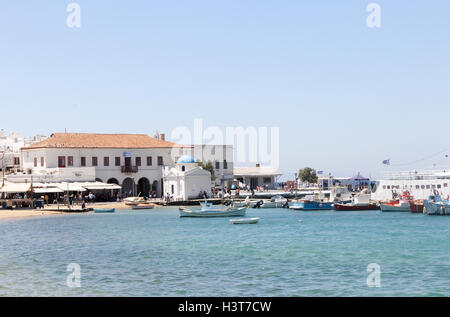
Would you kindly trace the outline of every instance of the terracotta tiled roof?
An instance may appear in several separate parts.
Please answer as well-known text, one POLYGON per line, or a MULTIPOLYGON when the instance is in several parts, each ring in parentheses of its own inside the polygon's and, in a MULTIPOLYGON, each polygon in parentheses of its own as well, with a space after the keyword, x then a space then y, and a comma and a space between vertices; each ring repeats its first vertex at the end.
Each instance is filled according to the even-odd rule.
POLYGON ((22 148, 23 149, 54 148, 118 148, 129 149, 134 148, 138 149, 149 148, 160 148, 183 147, 185 146, 174 143, 153 138, 144 134, 99 134, 77 133, 54 133, 47 139, 29 146, 22 148))

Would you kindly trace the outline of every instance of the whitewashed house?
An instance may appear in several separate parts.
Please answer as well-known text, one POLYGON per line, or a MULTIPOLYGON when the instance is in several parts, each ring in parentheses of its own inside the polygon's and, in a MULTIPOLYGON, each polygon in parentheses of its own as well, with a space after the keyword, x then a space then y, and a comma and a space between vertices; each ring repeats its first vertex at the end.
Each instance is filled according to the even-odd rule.
POLYGON ((164 179, 165 197, 168 193, 174 200, 185 200, 202 197, 205 191, 209 197, 211 194, 211 189, 212 185, 211 180, 211 173, 198 166, 198 165, 192 157, 186 155, 179 158, 174 168, 166 167, 164 171, 164 179))

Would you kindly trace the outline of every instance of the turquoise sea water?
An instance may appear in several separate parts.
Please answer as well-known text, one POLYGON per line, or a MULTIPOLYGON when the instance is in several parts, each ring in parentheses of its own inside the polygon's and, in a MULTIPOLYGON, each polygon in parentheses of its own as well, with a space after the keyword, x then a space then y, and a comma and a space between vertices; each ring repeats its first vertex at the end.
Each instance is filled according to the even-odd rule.
POLYGON ((406 213, 381 213, 377 211, 347 212, 322 211, 302 212, 285 209, 248 209, 247 216, 262 218, 257 225, 231 225, 228 218, 179 218, 177 209, 161 208, 149 211, 119 211, 114 214, 85 214, 0 222, 0 296, 266 296, 450 296, 450 217, 435 217, 406 213), (66 270, 69 263, 78 263, 81 268, 81 288, 70 288, 65 284, 68 274, 66 270), (368 263, 378 263, 381 267, 381 284, 379 288, 366 286, 368 263))

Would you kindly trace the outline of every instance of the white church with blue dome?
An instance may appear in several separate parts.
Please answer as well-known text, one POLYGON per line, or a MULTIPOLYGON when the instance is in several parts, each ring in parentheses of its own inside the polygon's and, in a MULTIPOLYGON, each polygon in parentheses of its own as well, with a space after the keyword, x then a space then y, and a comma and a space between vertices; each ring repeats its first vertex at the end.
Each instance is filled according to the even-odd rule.
POLYGON ((164 182, 164 198, 168 193, 173 200, 185 200, 202 197, 201 193, 206 192, 210 197, 212 185, 211 177, 211 173, 198 166, 193 157, 185 155, 178 159, 174 167, 165 167, 163 180, 164 182))

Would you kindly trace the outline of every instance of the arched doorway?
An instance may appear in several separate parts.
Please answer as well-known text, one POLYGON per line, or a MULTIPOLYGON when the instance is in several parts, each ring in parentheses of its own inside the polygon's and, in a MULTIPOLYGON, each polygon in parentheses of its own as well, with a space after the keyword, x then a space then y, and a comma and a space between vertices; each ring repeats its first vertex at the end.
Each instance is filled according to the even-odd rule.
POLYGON ((122 196, 125 197, 131 197, 136 195, 135 186, 134 180, 130 178, 125 178, 122 184, 122 196))
POLYGON ((98 178, 96 178, 95 181, 98 182, 103 182, 102 179, 98 178))
POLYGON ((156 192, 157 197, 160 197, 158 185, 158 181, 155 180, 152 184, 151 189, 153 193, 153 191, 156 192))
POLYGON ((148 179, 144 177, 140 179, 139 180, 137 184, 137 194, 140 196, 147 197, 149 196, 150 188, 150 183, 148 179))
POLYGON ((115 184, 119 185, 119 181, 115 178, 111 178, 106 182, 109 184, 115 184))

